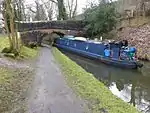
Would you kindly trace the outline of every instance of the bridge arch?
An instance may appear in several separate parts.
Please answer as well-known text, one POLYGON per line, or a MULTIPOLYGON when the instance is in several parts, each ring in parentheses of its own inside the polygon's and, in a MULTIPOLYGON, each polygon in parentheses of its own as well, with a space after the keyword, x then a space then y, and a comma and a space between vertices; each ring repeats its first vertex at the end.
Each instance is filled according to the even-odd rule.
POLYGON ((49 40, 53 40, 52 36, 50 35, 55 34, 56 34, 60 36, 68 35, 81 36, 86 36, 86 31, 85 33, 84 28, 86 24, 86 22, 84 21, 80 21, 67 20, 63 21, 55 21, 39 22, 41 21, 35 22, 17 22, 18 24, 18 28, 20 33, 21 31, 21 37, 25 45, 27 45, 29 41, 30 42, 34 42, 38 44, 39 45, 41 45, 42 41, 46 39, 49 40))

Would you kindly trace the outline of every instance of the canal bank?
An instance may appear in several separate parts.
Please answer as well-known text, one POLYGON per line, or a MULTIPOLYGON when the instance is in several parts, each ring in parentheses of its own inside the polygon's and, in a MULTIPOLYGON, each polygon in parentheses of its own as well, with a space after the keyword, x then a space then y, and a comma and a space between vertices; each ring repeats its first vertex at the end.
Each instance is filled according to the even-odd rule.
POLYGON ((150 83, 150 70, 149 72, 150 67, 150 63, 148 62, 143 62, 144 66, 139 70, 131 70, 113 67, 113 66, 106 65, 102 63, 79 56, 78 55, 69 53, 70 52, 60 51, 62 52, 68 57, 75 62, 85 70, 88 72, 93 74, 95 78, 96 78, 101 82, 103 82, 108 89, 115 95, 120 98, 124 101, 133 105, 135 105, 138 110, 144 113, 149 113, 150 111, 150 100, 149 102, 150 94, 150 87, 149 89, 150 83))
POLYGON ((98 112, 107 113, 138 113, 138 111, 132 106, 127 103, 126 103, 117 97, 113 95, 103 83, 98 81, 93 75, 87 72, 82 68, 72 61, 58 50, 59 49, 54 48, 53 51, 53 53, 56 59, 61 65, 62 69, 66 76, 68 83, 74 90, 80 96, 86 100, 88 100, 88 106, 92 112, 93 113, 100 113, 98 112))

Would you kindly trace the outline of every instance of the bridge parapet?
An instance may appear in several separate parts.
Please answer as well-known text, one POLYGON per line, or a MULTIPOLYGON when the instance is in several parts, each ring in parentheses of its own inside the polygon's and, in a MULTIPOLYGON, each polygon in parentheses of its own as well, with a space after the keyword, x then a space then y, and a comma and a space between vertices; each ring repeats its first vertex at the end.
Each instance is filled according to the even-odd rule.
POLYGON ((83 31, 85 26, 86 26, 86 23, 88 22, 81 20, 64 20, 62 21, 40 21, 30 22, 26 22, 20 21, 22 22, 17 22, 18 24, 18 28, 19 32, 29 31, 33 30, 46 29, 57 29, 70 30, 83 31))

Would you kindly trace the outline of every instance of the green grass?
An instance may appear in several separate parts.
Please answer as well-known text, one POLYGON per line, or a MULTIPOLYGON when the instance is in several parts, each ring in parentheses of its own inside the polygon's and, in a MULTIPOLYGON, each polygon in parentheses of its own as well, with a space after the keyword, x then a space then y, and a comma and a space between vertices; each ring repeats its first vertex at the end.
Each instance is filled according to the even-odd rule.
POLYGON ((23 46, 21 48, 20 54, 25 58, 32 58, 36 57, 38 53, 38 49, 33 49, 23 46))
POLYGON ((10 81, 13 76, 13 71, 11 70, 5 69, 7 68, 0 67, 0 84, 2 84, 10 81))
POLYGON ((104 109, 108 111, 108 113, 139 113, 136 109, 136 108, 123 101, 117 97, 112 94, 106 86, 95 78, 94 77, 93 75, 87 72, 82 68, 72 61, 58 50, 59 49, 54 48, 53 51, 53 53, 56 59, 60 64, 69 85, 74 89, 77 94, 83 98, 83 99, 88 100, 89 104, 88 105, 92 112, 93 113, 101 113, 104 109))
POLYGON ((26 92, 32 81, 33 74, 32 70, 22 69, 17 69, 2 67, 0 67, 0 113, 25 113, 26 109, 26 105, 25 107, 26 101, 26 92))
MULTIPOLYGON (((25 58, 32 58, 36 57, 38 53, 38 49, 33 49, 23 46, 22 46, 20 51, 20 55, 24 57, 25 58)), ((1 51, 5 48, 9 47, 9 41, 7 37, 5 36, 1 37, 0 38, 0 51, 1 51)))
POLYGON ((4 48, 9 47, 9 41, 7 37, 5 36, 1 37, 0 38, 0 50, 1 52, 4 48))
MULTIPOLYGON (((26 104, 26 100, 25 102, 26 96, 26 91, 31 83, 32 81, 33 70, 27 69, 15 69, 14 67, 8 68, 10 67, 4 67, 0 66, 0 113, 25 113, 26 109, 26 106, 23 104, 26 104)), ((39 49, 33 49, 23 46, 22 45, 20 52, 20 56, 22 56, 25 58, 33 58, 37 56, 38 50, 39 49)), ((7 37, 5 36, 0 36, 0 53, 4 48, 8 48, 9 46, 9 41, 7 37)))

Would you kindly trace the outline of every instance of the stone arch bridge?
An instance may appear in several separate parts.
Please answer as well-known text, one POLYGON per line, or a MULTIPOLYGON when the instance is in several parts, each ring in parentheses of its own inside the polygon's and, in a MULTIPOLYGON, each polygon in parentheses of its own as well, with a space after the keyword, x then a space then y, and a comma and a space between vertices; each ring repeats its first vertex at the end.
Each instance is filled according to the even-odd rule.
POLYGON ((83 31, 85 26, 87 22, 82 20, 59 20, 55 21, 40 21, 26 22, 20 21, 22 22, 15 22, 18 23, 18 28, 20 32, 27 31, 35 30, 48 29, 59 29, 68 30, 83 31))
POLYGON ((76 21, 72 20, 67 20, 63 21, 50 21, 42 22, 38 21, 34 22, 17 22, 18 24, 18 30, 21 34, 21 37, 25 45, 26 43, 26 45, 30 42, 36 42, 40 45, 43 40, 44 37, 47 37, 49 41, 50 39, 52 34, 54 33, 61 36, 65 35, 65 34, 77 36, 86 36, 86 31, 84 29, 86 25, 87 22, 80 20, 76 21))

